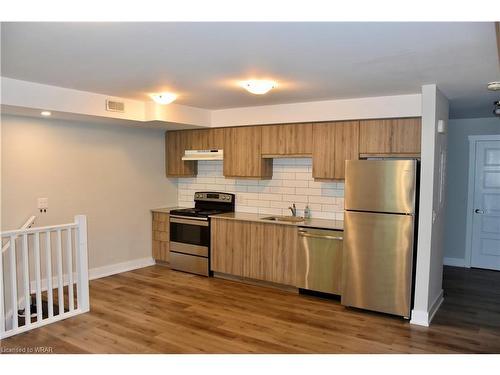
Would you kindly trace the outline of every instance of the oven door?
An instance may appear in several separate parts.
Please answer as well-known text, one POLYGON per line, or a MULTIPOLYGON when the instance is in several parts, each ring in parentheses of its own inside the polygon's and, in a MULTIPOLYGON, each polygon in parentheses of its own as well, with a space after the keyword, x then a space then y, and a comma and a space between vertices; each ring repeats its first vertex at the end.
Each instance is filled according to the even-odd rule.
POLYGON ((208 220, 191 218, 185 218, 170 216, 170 251, 193 255, 207 257, 209 256, 210 233, 208 220))

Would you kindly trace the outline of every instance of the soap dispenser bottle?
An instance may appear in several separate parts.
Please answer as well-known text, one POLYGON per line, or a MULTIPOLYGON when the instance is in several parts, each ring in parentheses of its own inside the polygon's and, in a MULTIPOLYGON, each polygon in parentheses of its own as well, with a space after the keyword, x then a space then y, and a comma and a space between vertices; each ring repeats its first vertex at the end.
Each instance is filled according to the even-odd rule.
POLYGON ((310 219, 311 217, 311 213, 310 209, 308 205, 306 205, 304 212, 304 218, 306 219, 310 219))

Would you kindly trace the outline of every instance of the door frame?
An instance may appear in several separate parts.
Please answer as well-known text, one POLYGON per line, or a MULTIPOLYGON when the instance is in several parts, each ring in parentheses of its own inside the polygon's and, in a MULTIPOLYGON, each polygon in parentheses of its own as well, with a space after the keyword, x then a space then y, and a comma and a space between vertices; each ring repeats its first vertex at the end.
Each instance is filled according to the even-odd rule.
POLYGON ((472 246, 472 229, 473 215, 471 214, 474 208, 475 176, 476 172, 475 168, 476 162, 475 158, 477 142, 480 141, 500 141, 500 135, 468 135, 469 145, 469 157, 468 180, 467 208, 466 225, 466 241, 464 263, 464 267, 471 268, 472 246))

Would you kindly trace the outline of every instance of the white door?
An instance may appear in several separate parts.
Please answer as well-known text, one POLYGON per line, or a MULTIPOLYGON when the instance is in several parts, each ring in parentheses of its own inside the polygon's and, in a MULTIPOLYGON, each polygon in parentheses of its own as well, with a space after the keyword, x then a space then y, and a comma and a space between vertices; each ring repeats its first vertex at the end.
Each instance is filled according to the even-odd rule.
POLYGON ((472 228, 472 241, 471 264, 472 267, 500 270, 500 141, 477 141, 476 145, 475 166, 474 198, 472 228))

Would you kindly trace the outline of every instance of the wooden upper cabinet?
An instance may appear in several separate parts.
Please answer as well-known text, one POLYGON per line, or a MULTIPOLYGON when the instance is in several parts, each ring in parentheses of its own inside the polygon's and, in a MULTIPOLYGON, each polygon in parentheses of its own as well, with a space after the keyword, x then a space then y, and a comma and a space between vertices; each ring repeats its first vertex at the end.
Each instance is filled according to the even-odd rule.
POLYGON ((217 128, 215 129, 186 130, 187 136, 192 147, 192 149, 200 150, 219 149, 224 149, 224 128, 217 128))
POLYGON ((286 125, 278 125, 262 126, 262 157, 282 157, 286 156, 290 157, 297 156, 308 156, 312 154, 312 124, 290 124, 286 125))
POLYGON ((258 126, 251 126, 249 127, 237 127, 224 129, 224 159, 223 168, 224 176, 229 177, 258 178, 270 178, 272 175, 272 160, 262 158, 261 145, 262 127, 258 126))
POLYGON ((421 118, 406 118, 404 119, 390 119, 368 120, 360 121, 360 132, 359 151, 362 156, 377 155, 400 154, 407 154, 416 155, 420 154, 421 132, 421 118))
POLYGON ((165 151, 166 159, 166 171, 167 177, 191 177, 197 175, 197 163, 194 161, 183 161, 182 158, 185 150, 193 148, 193 137, 191 136, 189 131, 170 131, 165 134, 166 139, 165 141, 166 153, 165 151))
POLYGON ((345 161, 359 159, 359 153, 358 145, 359 139, 359 121, 345 121, 341 122, 318 123, 313 125, 313 178, 317 179, 340 180, 345 178, 345 161))

